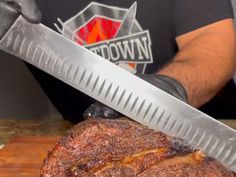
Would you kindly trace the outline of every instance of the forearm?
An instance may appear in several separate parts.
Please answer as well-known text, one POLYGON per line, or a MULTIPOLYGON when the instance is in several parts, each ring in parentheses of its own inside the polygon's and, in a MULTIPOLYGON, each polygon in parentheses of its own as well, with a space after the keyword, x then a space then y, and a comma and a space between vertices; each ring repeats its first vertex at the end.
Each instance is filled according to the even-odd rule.
POLYGON ((179 81, 183 85, 187 92, 189 105, 190 104, 195 107, 198 107, 205 103, 215 95, 226 83, 232 76, 235 69, 235 37, 220 37, 223 35, 227 35, 227 33, 233 33, 229 27, 229 31, 219 30, 208 32, 208 30, 202 32, 200 36, 195 37, 185 45, 180 46, 180 51, 170 63, 160 71, 157 73, 169 76, 179 81))

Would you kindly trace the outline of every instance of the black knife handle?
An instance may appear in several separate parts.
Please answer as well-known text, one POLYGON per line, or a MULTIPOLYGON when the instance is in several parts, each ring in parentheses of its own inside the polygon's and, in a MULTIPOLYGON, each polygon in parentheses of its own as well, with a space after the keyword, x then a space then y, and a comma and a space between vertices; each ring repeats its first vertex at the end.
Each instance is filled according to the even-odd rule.
POLYGON ((18 12, 28 21, 32 23, 39 23, 41 19, 42 14, 41 13, 35 1, 36 0, 4 0, 13 5, 18 12))
POLYGON ((0 39, 2 38, 7 31, 15 21, 18 17, 20 14, 28 21, 32 23, 39 23, 41 19, 41 13, 36 4, 35 0, 0 0, 0 39))
POLYGON ((8 30, 13 24, 17 18, 18 18, 20 14, 19 13, 16 9, 16 8, 11 5, 7 2, 2 0, 0 0, 0 39, 2 39, 2 38, 8 30))

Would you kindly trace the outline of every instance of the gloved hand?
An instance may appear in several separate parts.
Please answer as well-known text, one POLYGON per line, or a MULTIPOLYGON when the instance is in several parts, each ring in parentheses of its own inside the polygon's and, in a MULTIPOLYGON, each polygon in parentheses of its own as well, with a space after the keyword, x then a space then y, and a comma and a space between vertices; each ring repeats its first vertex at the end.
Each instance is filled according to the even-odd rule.
POLYGON ((153 85, 171 95, 187 103, 188 102, 187 93, 184 87, 176 80, 170 77, 163 75, 157 74, 159 75, 149 74, 136 74, 137 76, 153 85))
POLYGON ((2 38, 7 31, 13 24, 20 14, 27 20, 32 23, 39 23, 41 19, 41 13, 37 7, 37 6, 34 0, 0 0, 0 23, 1 21, 0 30, 0 39, 2 38))
MULTIPOLYGON (((187 93, 183 86, 177 81, 174 79, 164 75, 144 74, 136 74, 137 76, 153 85, 162 90, 179 99, 185 102, 187 102, 187 93)), ((89 107, 84 113, 84 118, 88 118, 90 117, 97 118, 95 117, 107 118, 112 119, 117 118, 122 116, 123 115, 105 105, 101 103, 97 102, 89 106, 89 107)))
POLYGON ((109 119, 114 119, 122 116, 122 114, 121 114, 115 110, 99 102, 95 102, 95 103, 89 106, 85 111, 83 115, 83 116, 85 119, 90 118, 100 118, 98 117, 102 118, 109 119))

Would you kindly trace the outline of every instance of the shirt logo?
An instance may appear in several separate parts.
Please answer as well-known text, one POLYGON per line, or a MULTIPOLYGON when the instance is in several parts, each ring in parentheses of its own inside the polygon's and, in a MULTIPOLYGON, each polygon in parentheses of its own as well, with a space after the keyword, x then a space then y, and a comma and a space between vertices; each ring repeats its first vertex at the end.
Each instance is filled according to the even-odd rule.
POLYGON ((111 6, 106 5, 94 2, 91 2, 89 5, 77 14, 69 19, 65 22, 62 22, 59 18, 58 21, 63 26, 61 30, 56 23, 55 25, 62 35, 74 41, 80 45, 82 45, 93 52, 118 65, 133 73, 144 73, 147 65, 153 63, 152 53, 151 48, 151 42, 150 35, 148 30, 143 30, 138 22, 135 17, 136 15, 136 2, 128 9, 111 6))

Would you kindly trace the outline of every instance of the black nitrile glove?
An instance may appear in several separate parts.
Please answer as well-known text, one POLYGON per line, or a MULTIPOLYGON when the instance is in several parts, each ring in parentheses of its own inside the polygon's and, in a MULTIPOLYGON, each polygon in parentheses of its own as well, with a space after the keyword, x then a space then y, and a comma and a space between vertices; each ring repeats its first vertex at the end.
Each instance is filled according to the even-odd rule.
POLYGON ((188 102, 187 93, 184 87, 176 80, 170 77, 163 75, 157 74, 159 75, 149 74, 135 74, 139 77, 160 89, 173 96, 185 102, 188 102))
POLYGON ((115 110, 99 102, 95 102, 95 103, 89 106, 84 113, 83 116, 85 119, 90 118, 99 118, 114 119, 122 116, 122 114, 121 114, 115 110))
POLYGON ((32 23, 39 23, 41 19, 41 13, 37 7, 37 6, 34 0, 0 0, 0 23, 1 21, 0 30, 0 39, 2 38, 7 31, 13 24, 20 14, 27 20, 32 23))
MULTIPOLYGON (((135 74, 139 77, 153 85, 162 90, 179 99, 185 102, 187 102, 187 95, 186 91, 182 85, 177 81, 174 79, 164 75, 141 74, 135 74)), ((94 118, 99 117, 103 118, 114 119, 122 116, 122 114, 103 104, 98 102, 97 102, 88 107, 84 114, 84 118, 90 118, 90 117, 94 118)))

